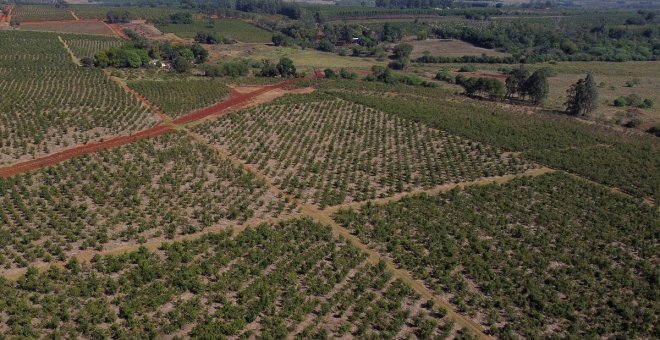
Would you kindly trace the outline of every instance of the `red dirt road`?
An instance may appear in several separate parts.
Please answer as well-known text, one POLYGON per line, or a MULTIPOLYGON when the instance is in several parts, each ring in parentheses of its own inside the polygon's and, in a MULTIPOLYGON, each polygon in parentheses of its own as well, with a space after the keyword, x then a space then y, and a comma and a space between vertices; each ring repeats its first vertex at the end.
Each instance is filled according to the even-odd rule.
POLYGON ((136 141, 161 135, 173 131, 175 125, 190 123, 201 119, 219 114, 228 109, 245 103, 264 93, 277 89, 281 89, 298 80, 296 79, 290 79, 274 85, 266 86, 256 91, 245 93, 232 92, 232 95, 227 100, 180 117, 167 124, 160 124, 151 128, 129 135, 123 136, 119 136, 103 141, 78 146, 51 154, 37 159, 22 162, 0 168, 0 178, 4 178, 56 164, 81 155, 94 153, 99 151, 117 147, 136 141))

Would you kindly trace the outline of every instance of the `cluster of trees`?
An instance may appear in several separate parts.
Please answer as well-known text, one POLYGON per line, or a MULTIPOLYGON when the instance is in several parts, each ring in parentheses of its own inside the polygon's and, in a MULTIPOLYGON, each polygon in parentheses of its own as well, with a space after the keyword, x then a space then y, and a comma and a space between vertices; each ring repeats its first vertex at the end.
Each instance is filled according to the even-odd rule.
POLYGON ((509 98, 518 97, 518 99, 525 100, 529 99, 533 104, 540 104, 547 96, 549 92, 549 86, 547 78, 552 72, 550 69, 544 68, 538 70, 532 73, 523 66, 521 65, 520 67, 510 70, 505 83, 506 89, 506 97, 509 98))
POLYGON ((418 77, 414 75, 407 75, 397 74, 392 71, 390 67, 385 67, 374 65, 372 68, 372 74, 368 75, 365 79, 367 81, 376 81, 385 83, 390 84, 396 84, 398 83, 415 86, 432 87, 437 87, 437 84, 433 82, 429 82, 425 81, 418 77))
POLYGON ((130 12, 128 11, 108 11, 106 15, 107 21, 110 23, 126 23, 130 21, 132 16, 130 12))
POLYGON ((204 62, 208 57, 208 51, 196 43, 189 45, 173 42, 164 42, 160 43, 148 41, 131 31, 126 31, 133 41, 121 47, 112 47, 100 51, 96 53, 93 59, 85 57, 80 61, 86 66, 92 65, 103 68, 107 67, 132 68, 137 68, 145 66, 158 66, 162 61, 170 62, 173 68, 178 72, 186 72, 191 68, 193 63, 200 64, 204 62))
POLYGON ((598 100, 598 89, 594 78, 590 73, 584 79, 580 79, 567 90, 566 114, 577 116, 585 116, 590 114, 597 108, 598 100))
POLYGON ((199 43, 212 44, 233 44, 237 42, 235 39, 228 37, 223 36, 216 32, 197 32, 195 36, 194 40, 199 43))
POLYGON ((376 0, 375 3, 376 7, 387 8, 444 8, 451 7, 455 4, 453 0, 376 0))
POLYGON ((296 77, 298 74, 295 66, 292 60, 286 57, 282 57, 277 64, 269 60, 265 59, 261 62, 259 75, 263 77, 296 77))
POLYGON ((338 73, 333 70, 334 69, 327 68, 323 71, 324 73, 325 78, 331 79, 335 79, 339 78, 344 79, 355 79, 359 76, 357 74, 348 70, 342 67, 338 73))
POLYGON ((251 62, 247 60, 242 60, 241 59, 222 63, 215 65, 209 65, 205 67, 204 72, 205 76, 212 77, 230 77, 247 76, 250 70, 251 62))
POLYGON ((192 24, 194 20, 191 12, 177 12, 171 14, 168 16, 154 19, 155 23, 160 25, 175 24, 192 24))
POLYGON ((476 95, 487 96, 494 99, 500 99, 504 98, 506 94, 505 85, 503 82, 498 79, 490 77, 466 77, 460 74, 455 77, 455 83, 463 87, 467 95, 476 95))
POLYGON ((512 64, 520 62, 515 57, 509 56, 503 57, 483 55, 479 56, 462 56, 458 57, 448 56, 435 56, 427 54, 415 59, 415 62, 422 63, 470 63, 493 64, 512 64))
POLYGON ((409 62, 410 56, 413 50, 413 45, 406 43, 402 43, 396 45, 393 49, 393 53, 392 57, 394 60, 389 63, 388 67, 398 70, 403 70, 408 66, 409 62))
POLYGON ((436 25, 431 28, 432 34, 440 38, 450 38, 463 40, 484 48, 496 48, 511 53, 516 61, 537 62, 555 60, 578 61, 609 61, 654 60, 660 59, 660 51, 657 47, 658 30, 655 23, 645 23, 635 26, 624 26, 624 20, 617 16, 585 17, 576 15, 567 17, 560 24, 551 22, 546 19, 519 21, 521 20, 499 20, 486 26, 455 24, 436 25))

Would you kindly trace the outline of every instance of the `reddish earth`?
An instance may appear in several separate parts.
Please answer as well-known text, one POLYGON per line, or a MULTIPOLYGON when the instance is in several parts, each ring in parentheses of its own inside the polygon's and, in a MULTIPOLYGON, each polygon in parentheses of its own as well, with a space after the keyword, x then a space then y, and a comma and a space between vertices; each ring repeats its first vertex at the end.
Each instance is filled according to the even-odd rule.
POLYGON ((5 26, 9 26, 11 20, 11 16, 14 6, 14 5, 9 4, 11 5, 7 5, 6 10, 6 14, 0 14, 0 27, 5 26))
POLYGON ((136 133, 131 135, 114 137, 107 140, 78 146, 58 152, 36 159, 19 163, 5 167, 0 168, 0 177, 5 178, 29 171, 56 164, 75 157, 117 147, 139 140, 157 136, 173 131, 174 124, 184 124, 192 122, 208 117, 216 115, 230 108, 244 104, 257 97, 267 92, 286 87, 296 81, 296 79, 291 79, 275 85, 267 86, 255 91, 247 93, 240 93, 236 91, 232 91, 230 98, 222 102, 177 118, 167 125, 160 124, 156 126, 136 133))
POLYGON ((116 35, 120 38, 125 40, 129 40, 129 39, 120 27, 116 24, 109 24, 104 22, 106 26, 108 26, 114 33, 116 35))

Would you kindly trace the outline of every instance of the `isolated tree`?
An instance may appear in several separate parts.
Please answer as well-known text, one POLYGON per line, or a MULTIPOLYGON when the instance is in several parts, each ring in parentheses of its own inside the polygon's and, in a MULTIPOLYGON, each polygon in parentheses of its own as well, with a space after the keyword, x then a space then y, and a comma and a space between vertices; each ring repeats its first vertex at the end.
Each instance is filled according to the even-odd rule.
POLYGON ((597 108, 598 90, 595 81, 592 75, 589 73, 585 79, 581 79, 570 87, 567 92, 566 113, 575 116, 581 115, 583 116, 591 113, 597 108))

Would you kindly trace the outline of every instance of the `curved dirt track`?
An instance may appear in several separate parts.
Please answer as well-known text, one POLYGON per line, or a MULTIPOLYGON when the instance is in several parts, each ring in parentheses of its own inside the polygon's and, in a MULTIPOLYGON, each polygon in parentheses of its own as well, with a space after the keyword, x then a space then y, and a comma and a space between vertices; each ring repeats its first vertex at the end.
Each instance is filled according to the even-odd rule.
POLYGON ((258 90, 247 93, 240 93, 233 91, 230 97, 224 101, 177 118, 166 124, 160 124, 148 129, 129 135, 114 137, 106 140, 78 146, 57 152, 32 160, 21 162, 4 167, 0 167, 0 178, 5 178, 29 171, 56 164, 81 155, 93 153, 103 150, 118 147, 139 140, 164 134, 173 131, 177 125, 189 123, 219 114, 228 109, 245 103, 267 92, 283 88, 298 80, 299 79, 290 79, 274 85, 266 86, 258 90))

